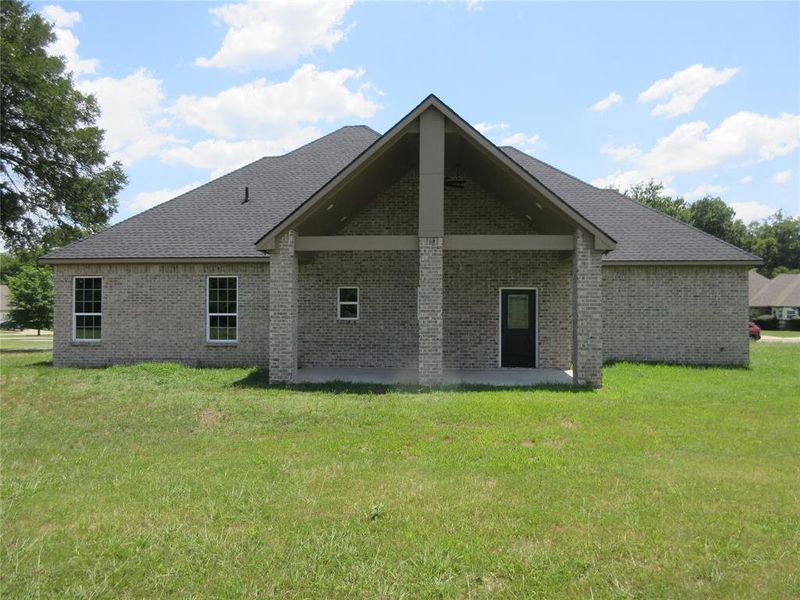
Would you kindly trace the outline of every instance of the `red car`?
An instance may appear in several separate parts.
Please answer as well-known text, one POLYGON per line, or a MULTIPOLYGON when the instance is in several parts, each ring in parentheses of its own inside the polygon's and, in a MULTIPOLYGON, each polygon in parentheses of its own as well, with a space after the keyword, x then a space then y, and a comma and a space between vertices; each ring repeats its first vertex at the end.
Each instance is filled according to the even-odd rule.
POLYGON ((748 321, 748 330, 750 339, 759 340, 761 336, 761 329, 752 321, 748 321))

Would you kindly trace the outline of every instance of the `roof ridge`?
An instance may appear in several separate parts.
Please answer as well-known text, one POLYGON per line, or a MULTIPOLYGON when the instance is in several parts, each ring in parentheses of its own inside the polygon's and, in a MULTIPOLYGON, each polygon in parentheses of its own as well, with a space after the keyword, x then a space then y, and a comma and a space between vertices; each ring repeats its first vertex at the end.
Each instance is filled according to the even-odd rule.
POLYGON ((617 190, 608 188, 600 188, 589 183, 552 165, 534 157, 512 146, 504 146, 504 148, 510 148, 539 163, 545 166, 561 173, 569 178, 601 192, 614 194, 625 200, 634 204, 645 208, 655 213, 668 218, 673 221, 729 246, 744 254, 758 260, 762 260, 762 258, 727 241, 717 237, 694 226, 659 210, 632 199, 617 190))

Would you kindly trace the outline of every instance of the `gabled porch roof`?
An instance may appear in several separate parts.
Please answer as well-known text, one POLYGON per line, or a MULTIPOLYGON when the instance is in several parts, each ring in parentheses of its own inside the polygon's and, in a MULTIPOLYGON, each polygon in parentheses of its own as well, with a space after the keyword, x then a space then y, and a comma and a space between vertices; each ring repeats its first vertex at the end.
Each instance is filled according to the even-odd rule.
MULTIPOLYGON (((614 239, 557 195, 471 126, 454 111, 434 95, 430 95, 345 167, 336 175, 268 232, 256 244, 257 250, 266 251, 274 248, 275 240, 280 234, 305 222, 316 214, 318 219, 338 218, 335 212, 328 216, 324 211, 330 211, 336 203, 331 201, 348 186, 375 187, 376 182, 370 182, 370 174, 380 162, 387 169, 385 176, 389 178, 398 174, 409 165, 403 157, 402 135, 418 131, 418 118, 427 110, 432 109, 444 115, 447 134, 457 134, 468 141, 467 151, 480 154, 482 159, 505 178, 509 185, 544 201, 550 211, 559 218, 577 224, 594 235, 596 248, 604 250, 612 250, 616 244, 614 239)), ((536 202, 537 207, 542 208, 541 203, 536 202)))

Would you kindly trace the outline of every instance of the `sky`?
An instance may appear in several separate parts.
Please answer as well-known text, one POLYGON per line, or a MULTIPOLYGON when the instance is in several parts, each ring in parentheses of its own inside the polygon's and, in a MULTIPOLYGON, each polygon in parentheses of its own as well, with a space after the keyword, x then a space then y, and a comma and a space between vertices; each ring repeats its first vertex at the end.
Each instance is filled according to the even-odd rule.
POLYGON ((707 194, 723 197, 747 223, 779 211, 800 216, 800 2, 555 3, 470 1, 464 2, 326 2, 318 0, 278 0, 266 2, 34 2, 31 6, 54 25, 57 38, 48 51, 64 56, 79 89, 94 94, 101 108, 106 147, 112 158, 122 162, 129 179, 113 222, 124 219, 261 157, 282 154, 345 125, 366 124, 383 133, 432 92, 495 143, 515 146, 594 185, 623 189, 652 178, 691 202, 707 194))

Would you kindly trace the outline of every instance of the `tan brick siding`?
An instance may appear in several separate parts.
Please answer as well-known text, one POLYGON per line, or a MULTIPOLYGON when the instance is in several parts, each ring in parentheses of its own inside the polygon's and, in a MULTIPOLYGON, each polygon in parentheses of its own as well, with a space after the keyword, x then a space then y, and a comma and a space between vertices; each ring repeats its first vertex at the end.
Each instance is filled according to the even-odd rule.
POLYGON ((129 363, 145 361, 171 361, 194 365, 219 366, 266 366, 268 356, 268 264, 128 264, 56 265, 55 270, 54 363, 60 366, 101 366, 116 363, 129 363), (239 343, 234 345, 206 344, 206 279, 208 275, 237 275, 239 279, 239 343), (72 338, 73 276, 103 276, 103 340, 98 343, 73 343, 72 338))
POLYGON ((538 289, 538 339, 540 367, 569 368, 571 357, 571 275, 572 261, 571 252, 543 251, 490 251, 486 252, 466 251, 444 251, 444 368, 494 368, 498 366, 499 348, 499 291, 501 287, 530 287, 538 289))
POLYGON ((572 285, 573 293, 573 325, 572 348, 573 377, 575 384, 596 387, 602 386, 603 345, 602 262, 602 253, 594 248, 594 237, 579 227, 575 233, 575 249, 573 253, 572 285))
POLYGON ((269 359, 270 379, 274 381, 288 382, 294 380, 298 366, 298 325, 299 275, 298 258, 295 252, 296 232, 291 230, 277 238, 275 250, 270 254, 269 303, 269 359))
POLYGON ((299 366, 330 367, 393 367, 416 368, 418 352, 418 328, 416 312, 418 277, 418 254, 412 251, 385 251, 355 252, 315 252, 300 262, 299 322, 299 366), (337 287, 359 287, 359 320, 337 320, 337 287))
POLYGON ((748 292, 747 267, 725 266, 607 266, 603 266, 604 360, 625 360, 699 364, 719 364, 746 365, 750 359, 747 329, 748 311, 748 292))

